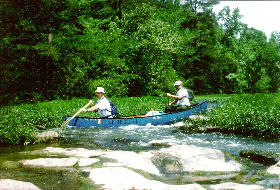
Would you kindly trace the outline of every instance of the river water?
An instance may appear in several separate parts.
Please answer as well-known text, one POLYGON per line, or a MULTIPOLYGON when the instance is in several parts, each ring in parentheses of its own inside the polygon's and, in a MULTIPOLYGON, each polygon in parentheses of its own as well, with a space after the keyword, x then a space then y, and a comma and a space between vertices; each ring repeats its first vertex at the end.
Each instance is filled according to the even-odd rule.
POLYGON ((184 124, 181 122, 173 125, 153 126, 135 126, 135 125, 124 127, 108 129, 92 128, 68 129, 64 131, 63 136, 67 139, 69 144, 74 144, 89 148, 101 148, 115 150, 129 150, 138 151, 154 149, 164 146, 171 145, 194 145, 222 150, 238 156, 241 150, 260 150, 278 153, 280 153, 280 142, 271 142, 256 140, 252 138, 237 136, 230 134, 214 133, 184 134, 177 128, 184 124))

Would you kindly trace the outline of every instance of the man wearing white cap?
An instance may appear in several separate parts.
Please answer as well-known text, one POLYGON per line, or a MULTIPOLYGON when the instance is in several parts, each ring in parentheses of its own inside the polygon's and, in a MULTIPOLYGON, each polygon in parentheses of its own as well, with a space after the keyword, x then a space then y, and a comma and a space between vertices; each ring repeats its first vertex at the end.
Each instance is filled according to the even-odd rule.
MULTIPOLYGON (((177 90, 176 95, 173 95, 169 93, 165 94, 169 97, 173 99, 173 100, 169 105, 173 107, 171 108, 174 112, 174 109, 180 110, 181 109, 187 109, 188 106, 190 106, 190 102, 188 98, 188 93, 187 89, 183 88, 182 85, 182 81, 176 81, 174 84, 177 90)), ((170 110, 170 107, 169 108, 170 110)))
POLYGON ((88 109, 85 109, 82 111, 87 112, 91 112, 89 111, 96 112, 98 111, 99 116, 102 118, 109 118, 113 117, 111 104, 110 103, 108 99, 104 96, 105 92, 105 89, 102 87, 97 87, 95 93, 98 98, 98 100, 96 105, 88 109))

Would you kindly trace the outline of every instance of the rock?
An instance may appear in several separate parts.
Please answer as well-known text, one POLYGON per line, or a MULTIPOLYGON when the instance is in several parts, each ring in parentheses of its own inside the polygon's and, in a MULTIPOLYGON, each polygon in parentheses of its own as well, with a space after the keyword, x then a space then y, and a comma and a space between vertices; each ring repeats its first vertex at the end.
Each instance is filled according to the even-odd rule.
POLYGON ((152 152, 142 152, 138 153, 126 151, 110 151, 103 155, 103 156, 107 158, 114 159, 118 162, 123 164, 125 166, 133 168, 142 170, 155 175, 160 175, 160 172, 152 162, 151 159, 153 155, 152 152))
POLYGON ((40 190, 40 188, 39 188, 33 184, 29 182, 19 181, 14 180, 10 179, 0 179, 0 190, 40 190))
POLYGON ((271 174, 276 174, 277 175, 279 180, 280 180, 280 161, 278 161, 275 165, 271 166, 267 169, 267 172, 271 174))
POLYGON ((265 190, 265 188, 259 185, 255 185, 241 184, 230 182, 226 182, 228 183, 224 183, 215 185, 210 185, 210 189, 213 190, 265 190))
POLYGON ((167 148, 163 148, 159 150, 146 152, 142 152, 138 153, 127 151, 112 151, 94 150, 90 150, 79 148, 66 149, 49 147, 44 150, 50 153, 56 153, 63 154, 71 156, 86 158, 96 157, 100 156, 116 160, 118 166, 125 166, 133 168, 142 170, 149 173, 156 175, 167 174, 172 174, 184 172, 205 171, 219 171, 223 172, 234 171, 240 171, 241 165, 233 160, 226 160, 224 153, 222 151, 213 149, 194 146, 186 145, 178 145, 167 148))
POLYGON ((267 187, 273 188, 276 187, 280 188, 280 179, 277 177, 275 178, 266 179, 261 181, 256 182, 256 184, 261 185, 267 187))
POLYGON ((79 161, 78 165, 82 167, 84 166, 88 166, 99 161, 99 159, 93 158, 80 158, 79 161))
POLYGON ((240 171, 242 166, 240 164, 233 160, 226 161, 224 153, 222 153, 222 151, 209 148, 200 147, 189 145, 177 145, 169 148, 164 148, 160 150, 156 151, 156 152, 158 156, 162 156, 162 158, 157 158, 157 160, 164 160, 165 155, 171 155, 174 157, 180 158, 181 165, 184 172, 207 171, 215 171, 226 172, 233 171, 231 172, 240 171))
POLYGON ((61 154, 75 157, 84 158, 93 158, 98 157, 106 153, 106 151, 102 150, 90 150, 82 148, 62 148, 48 147, 44 149, 44 152, 51 153, 61 154))
POLYGON ((37 133, 36 136, 37 140, 35 141, 41 143, 44 142, 49 142, 55 139, 59 138, 59 134, 55 131, 45 131, 41 133, 37 133))
POLYGON ((96 184, 98 184, 102 185, 102 188, 106 189, 110 189, 133 190, 140 190, 144 189, 151 190, 205 190, 202 186, 198 184, 178 185, 171 185, 163 183, 158 181, 152 180, 150 180, 137 173, 126 168, 120 167, 107 167, 105 168, 99 168, 93 169, 91 170, 89 178, 96 184))
POLYGON ((183 167, 181 161, 180 163, 180 158, 177 157, 167 153, 162 153, 164 154, 156 154, 152 157, 152 161, 155 166, 159 169, 161 173, 166 174, 179 174, 183 173, 183 167))
POLYGON ((278 154, 271 152, 264 151, 250 150, 242 150, 244 151, 240 151, 240 156, 246 158, 247 158, 255 162, 260 163, 264 165, 270 166, 271 165, 275 164, 280 160, 280 156, 278 154))
POLYGON ((221 129, 217 127, 213 126, 206 126, 202 127, 192 127, 190 133, 208 133, 221 132, 221 129))
POLYGON ((208 181, 207 182, 211 181, 226 180, 230 180, 228 179, 233 178, 239 175, 238 173, 233 173, 235 174, 231 174, 217 175, 207 175, 203 176, 195 175, 189 175, 185 177, 189 182, 200 182, 200 183, 204 181, 208 181))
POLYGON ((160 142, 151 142, 151 146, 154 147, 171 147, 171 145, 166 143, 160 142))
POLYGON ((68 167, 73 166, 78 163, 78 158, 77 158, 71 157, 73 158, 42 158, 30 160, 23 160, 19 162, 24 166, 32 166, 49 167, 68 167))

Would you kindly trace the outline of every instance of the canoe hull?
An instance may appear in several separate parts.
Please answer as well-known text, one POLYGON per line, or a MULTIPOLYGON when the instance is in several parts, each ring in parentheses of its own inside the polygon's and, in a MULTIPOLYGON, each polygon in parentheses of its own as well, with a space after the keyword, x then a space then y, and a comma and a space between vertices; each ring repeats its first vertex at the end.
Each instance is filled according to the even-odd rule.
MULTIPOLYGON (((209 104, 205 101, 201 102, 195 106, 188 110, 183 111, 169 114, 164 113, 164 114, 152 116, 144 117, 135 116, 134 118, 133 116, 118 118, 110 118, 106 119, 96 118, 76 117, 70 121, 67 127, 94 127, 109 128, 125 126, 132 125, 145 126, 149 124, 152 125, 165 125, 175 123, 183 120, 189 117, 189 116, 203 112, 207 109, 207 104, 209 104)), ((66 117, 65 119, 69 118, 70 117, 66 117)))

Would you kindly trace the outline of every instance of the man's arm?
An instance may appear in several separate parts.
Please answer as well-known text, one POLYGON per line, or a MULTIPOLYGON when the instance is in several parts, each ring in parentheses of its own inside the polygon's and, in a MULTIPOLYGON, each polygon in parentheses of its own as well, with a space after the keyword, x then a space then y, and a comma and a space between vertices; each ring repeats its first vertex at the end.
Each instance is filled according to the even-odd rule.
POLYGON ((83 109, 84 112, 94 112, 98 111, 98 106, 96 105, 88 109, 83 109))
POLYGON ((173 95, 169 93, 167 93, 167 96, 174 99, 175 100, 179 100, 183 99, 183 96, 179 96, 173 95))

